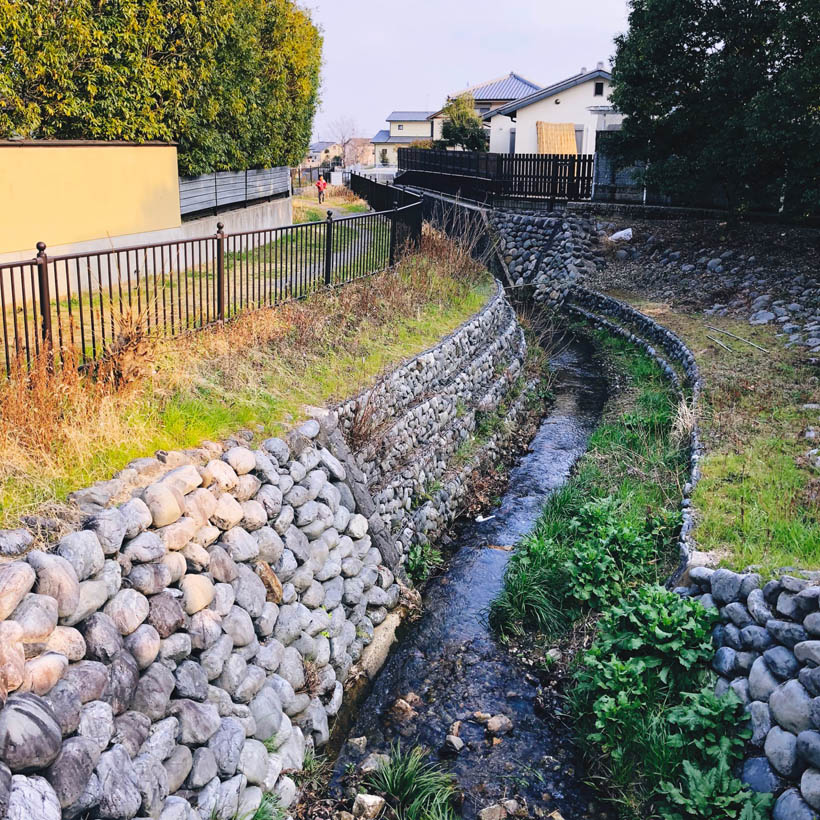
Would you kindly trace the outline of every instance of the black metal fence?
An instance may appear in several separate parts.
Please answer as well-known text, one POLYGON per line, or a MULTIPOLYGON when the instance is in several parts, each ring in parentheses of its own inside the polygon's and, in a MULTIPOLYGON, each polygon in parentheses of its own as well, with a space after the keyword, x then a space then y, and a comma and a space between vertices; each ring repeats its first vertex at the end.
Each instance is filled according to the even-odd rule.
POLYGON ((290 172, 293 188, 302 187, 309 185, 315 184, 321 174, 329 184, 330 180, 330 174, 333 169, 332 165, 320 165, 320 166, 292 168, 290 172))
POLYGON ((286 166, 235 172, 229 171, 219 172, 193 177, 180 177, 179 182, 180 212, 182 216, 215 212, 219 209, 230 206, 245 206, 253 202, 290 194, 290 181, 289 170, 286 166))
POLYGON ((398 153, 399 176, 395 179, 397 183, 420 187, 490 205, 509 199, 582 200, 590 198, 592 190, 594 155, 530 154, 509 154, 405 148, 399 148, 398 153))
POLYGON ((48 256, 45 243, 38 243, 36 259, 0 264, 0 302, 5 373, 29 370, 35 357, 44 352, 48 366, 74 361, 87 366, 113 345, 126 322, 138 322, 153 336, 174 336, 225 321, 243 312, 300 298, 323 288, 345 284, 392 266, 405 245, 417 245, 421 234, 421 202, 414 202, 388 211, 359 214, 321 221, 284 227, 227 234, 219 222, 215 235, 95 252, 48 256))

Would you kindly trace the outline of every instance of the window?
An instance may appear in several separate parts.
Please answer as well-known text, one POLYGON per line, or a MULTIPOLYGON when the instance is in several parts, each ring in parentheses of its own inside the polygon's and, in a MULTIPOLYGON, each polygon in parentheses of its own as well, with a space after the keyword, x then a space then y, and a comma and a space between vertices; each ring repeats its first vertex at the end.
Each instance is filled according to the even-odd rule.
POLYGON ((398 124, 397 126, 397 130, 402 130, 404 129, 404 125, 402 124, 398 124))
POLYGON ((595 82, 594 87, 594 96, 604 96, 604 82, 595 82))

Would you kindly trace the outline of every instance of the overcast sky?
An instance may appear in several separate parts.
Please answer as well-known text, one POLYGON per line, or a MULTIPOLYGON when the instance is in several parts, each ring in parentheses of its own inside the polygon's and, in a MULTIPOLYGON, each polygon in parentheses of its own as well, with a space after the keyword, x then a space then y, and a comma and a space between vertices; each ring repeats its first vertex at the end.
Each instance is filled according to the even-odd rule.
POLYGON ((324 58, 321 103, 314 128, 315 139, 332 139, 330 124, 341 116, 352 116, 360 136, 371 137, 385 126, 384 119, 391 110, 434 110, 442 106, 447 94, 513 71, 544 87, 578 72, 582 66, 592 69, 599 60, 608 64, 614 52, 613 37, 626 29, 627 0, 425 0, 304 0, 324 34, 324 58))

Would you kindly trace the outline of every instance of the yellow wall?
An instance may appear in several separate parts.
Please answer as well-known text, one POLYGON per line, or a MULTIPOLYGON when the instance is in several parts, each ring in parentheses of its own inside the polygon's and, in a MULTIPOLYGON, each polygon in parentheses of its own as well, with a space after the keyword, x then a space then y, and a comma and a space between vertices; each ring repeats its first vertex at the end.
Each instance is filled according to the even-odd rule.
POLYGON ((41 240, 51 246, 177 227, 181 224, 176 147, 167 145, 87 144, 0 144, 0 254, 31 249, 34 256, 36 243, 41 240))

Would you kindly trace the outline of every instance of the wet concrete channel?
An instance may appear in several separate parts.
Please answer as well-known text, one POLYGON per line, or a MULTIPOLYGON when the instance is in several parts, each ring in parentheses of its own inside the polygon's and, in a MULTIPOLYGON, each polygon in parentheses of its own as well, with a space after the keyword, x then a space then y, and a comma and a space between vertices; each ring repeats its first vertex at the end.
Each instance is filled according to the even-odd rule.
POLYGON ((446 571, 427 586, 422 616, 405 631, 360 707, 347 738, 367 737, 364 753, 345 742, 335 763, 331 790, 338 792, 344 773, 372 752, 388 753, 396 740, 406 749, 419 744, 430 749, 432 759, 437 759, 452 723, 461 720, 460 737, 466 745, 458 755, 441 759, 455 777, 464 796, 462 817, 475 819, 482 808, 515 796, 528 807, 531 816, 547 816, 557 809, 566 820, 601 816, 592 790, 585 785, 570 733, 560 722, 536 715, 538 681, 494 636, 485 618, 490 604, 501 589, 510 551, 493 547, 514 545, 533 529, 547 496, 564 484, 598 422, 607 396, 607 384, 589 340, 575 336, 567 338, 552 360, 554 401, 526 452, 510 472, 507 491, 485 520, 464 522, 456 532, 454 551, 446 571), (507 715, 513 722, 513 730, 494 745, 483 724, 473 718, 475 712, 507 715), (392 709, 397 699, 410 695, 416 715, 406 720, 392 709))

